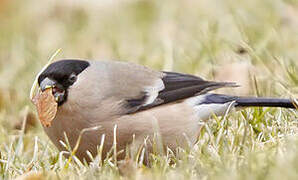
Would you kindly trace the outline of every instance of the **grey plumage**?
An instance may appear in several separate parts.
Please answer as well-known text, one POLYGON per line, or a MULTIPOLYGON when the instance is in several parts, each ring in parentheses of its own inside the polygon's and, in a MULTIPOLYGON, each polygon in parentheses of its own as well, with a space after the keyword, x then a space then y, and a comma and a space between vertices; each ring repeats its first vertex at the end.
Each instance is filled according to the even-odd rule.
POLYGON ((97 126, 102 126, 99 130, 87 132, 83 135, 82 140, 76 155, 81 160, 85 158, 89 160, 86 153, 87 149, 95 156, 97 146, 99 143, 102 135, 105 134, 104 157, 113 144, 113 130, 115 125, 117 125, 117 142, 118 149, 123 149, 131 143, 134 134, 137 141, 141 143, 146 136, 152 137, 155 132, 161 135, 164 145, 174 149, 179 145, 185 144, 185 135, 192 144, 196 141, 201 127, 197 120, 207 120, 212 114, 223 115, 230 106, 237 106, 241 107, 250 106, 278 106, 280 101, 282 107, 290 107, 294 108, 290 100, 274 99, 256 99, 244 98, 224 95, 208 94, 208 91, 224 87, 233 87, 238 86, 234 83, 206 81, 196 76, 179 73, 169 72, 158 72, 136 64, 113 61, 86 61, 66 60, 56 62, 47 68, 39 77, 39 84, 41 85, 44 79, 48 78, 62 88, 59 95, 63 92, 64 97, 59 105, 57 113, 51 127, 44 127, 45 131, 54 144, 61 150, 64 150, 59 141, 64 139, 64 132, 65 132, 72 147, 74 146, 82 129, 97 126), (77 76, 74 83, 68 78, 74 74, 77 76))

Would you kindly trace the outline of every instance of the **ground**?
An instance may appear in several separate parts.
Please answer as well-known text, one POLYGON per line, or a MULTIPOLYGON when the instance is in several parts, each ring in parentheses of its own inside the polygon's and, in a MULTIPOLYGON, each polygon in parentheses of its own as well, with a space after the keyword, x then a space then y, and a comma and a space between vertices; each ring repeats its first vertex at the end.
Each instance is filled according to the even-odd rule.
POLYGON ((175 0, 125 0, 115 1, 38 0, 0 0, 0 153, 0 179, 13 179, 23 174, 30 178, 67 179, 88 179, 92 178, 111 179, 252 179, 298 179, 298 118, 297 111, 277 108, 251 108, 233 113, 224 117, 214 117, 207 122, 202 122, 204 126, 195 148, 180 149, 178 155, 173 155, 170 151, 163 155, 152 155, 151 168, 137 164, 136 157, 116 165, 112 157, 101 163, 96 160, 90 166, 64 158, 47 138, 36 116, 35 110, 29 99, 29 91, 36 75, 57 49, 62 49, 55 59, 68 58, 87 58, 97 60, 108 59, 134 62, 159 70, 168 70, 198 75, 206 79, 235 81, 244 86, 235 90, 227 89, 221 92, 244 95, 259 96, 285 97, 289 98, 298 97, 298 59, 298 2, 294 0, 239 0, 220 1, 216 0, 204 0, 200 1, 188 0, 181 1, 175 0), (27 121, 26 125, 21 123, 27 121))

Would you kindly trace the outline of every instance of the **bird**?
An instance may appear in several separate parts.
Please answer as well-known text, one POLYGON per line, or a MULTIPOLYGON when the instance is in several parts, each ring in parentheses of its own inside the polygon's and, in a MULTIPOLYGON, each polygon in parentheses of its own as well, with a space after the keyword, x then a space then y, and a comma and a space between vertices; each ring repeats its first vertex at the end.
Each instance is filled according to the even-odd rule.
MULTIPOLYGON (((154 70, 144 66, 129 62, 115 61, 101 61, 77 59, 60 59, 47 66, 37 77, 39 88, 42 92, 51 87, 57 106, 57 112, 50 126, 44 126, 43 129, 55 146, 61 151, 65 150, 65 146, 60 142, 65 140, 65 135, 71 148, 75 148, 80 137, 80 142, 74 155, 80 160, 90 162, 91 159, 87 151, 96 156, 102 137, 105 136, 103 147, 102 156, 106 158, 112 147, 116 146, 117 150, 124 150, 134 142, 144 143, 144 139, 153 139, 157 132, 162 141, 162 146, 172 149, 196 143, 202 126, 199 122, 209 120, 213 115, 222 116, 231 109, 240 109, 248 107, 279 107, 296 109, 292 99, 253 97, 245 97, 214 93, 210 91, 222 88, 231 88, 239 86, 233 82, 218 82, 205 80, 197 76, 177 72, 161 71, 154 70), (85 128, 100 127, 94 130, 81 133, 85 128)), ((125 153, 120 154, 116 157, 123 158, 125 153)), ((148 149, 152 147, 149 142, 148 149)))

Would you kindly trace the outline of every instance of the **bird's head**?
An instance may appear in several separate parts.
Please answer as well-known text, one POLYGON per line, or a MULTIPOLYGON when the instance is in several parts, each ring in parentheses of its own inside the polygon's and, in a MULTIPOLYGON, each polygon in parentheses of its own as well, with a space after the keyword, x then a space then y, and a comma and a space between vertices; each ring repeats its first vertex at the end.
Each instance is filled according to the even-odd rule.
POLYGON ((38 79, 38 83, 41 91, 45 91, 46 89, 51 88, 54 97, 59 106, 66 102, 68 93, 68 88, 74 84, 76 83, 78 75, 83 71, 90 65, 89 62, 82 60, 61 60, 51 64, 39 75, 38 79))

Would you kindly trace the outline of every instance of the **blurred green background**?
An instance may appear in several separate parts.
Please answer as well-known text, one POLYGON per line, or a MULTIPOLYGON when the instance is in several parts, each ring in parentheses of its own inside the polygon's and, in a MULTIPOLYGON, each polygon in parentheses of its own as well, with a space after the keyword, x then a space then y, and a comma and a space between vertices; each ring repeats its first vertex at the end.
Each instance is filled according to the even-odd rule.
MULTIPOLYGON (((210 80, 235 81, 244 86, 235 91, 225 89, 226 93, 234 93, 244 95, 262 95, 280 97, 297 97, 298 91, 298 30, 298 1, 294 0, 228 0, 224 1, 216 0, 185 0, 181 1, 175 0, 68 0, 0 0, 0 134, 5 135, 0 138, 2 152, 9 143, 10 139, 20 131, 15 130, 16 124, 24 118, 25 106, 30 105, 29 112, 34 120, 34 109, 29 100, 29 91, 35 76, 58 48, 63 49, 55 59, 68 58, 75 58, 101 60, 118 60, 134 62, 145 65, 158 70, 170 70, 198 75, 210 80)), ((33 136, 38 135, 45 139, 39 124, 30 134, 28 141, 33 140, 33 136)), ((297 124, 293 123, 291 127, 291 133, 297 135, 297 124)), ((297 116, 290 114, 290 120, 297 120, 297 116)), ((31 153, 30 147, 23 152, 31 153)), ((2 157, 7 158, 7 154, 3 153, 2 157)), ((11 177, 22 173, 14 173, 11 177)))
MULTIPOLYGON (((214 69, 222 65, 245 61, 260 70, 252 74, 261 79, 269 79, 268 86, 273 85, 275 80, 280 80, 288 87, 298 82, 296 72, 297 68, 298 46, 298 18, 297 1, 266 0, 262 1, 219 1, 213 0, 195 1, 191 0, 181 1, 126 0, 116 1, 103 0, 95 1, 63 0, 65 1, 45 0, 41 1, 37 0, 18 1, 0 0, 0 11, 0 86, 2 95, 6 104, 13 101, 13 106, 22 106, 28 103, 28 91, 34 77, 57 49, 61 47, 62 51, 57 58, 85 58, 98 60, 107 59, 115 59, 135 62, 157 69, 173 70, 200 75, 210 79, 214 79, 214 69), (294 75, 288 76, 288 71, 294 75)), ((269 94, 273 92, 262 92, 269 94)))

